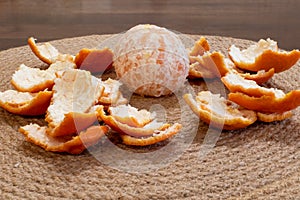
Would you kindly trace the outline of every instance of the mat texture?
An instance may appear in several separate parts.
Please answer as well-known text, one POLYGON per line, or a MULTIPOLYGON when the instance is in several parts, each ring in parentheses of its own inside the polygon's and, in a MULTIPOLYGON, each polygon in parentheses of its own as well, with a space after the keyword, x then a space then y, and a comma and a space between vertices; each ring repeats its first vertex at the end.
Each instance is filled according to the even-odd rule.
MULTIPOLYGON (((51 153, 25 141, 23 136, 17 131, 20 126, 33 122, 39 123, 44 118, 27 118, 13 115, 0 108, 0 199, 296 199, 300 197, 300 108, 296 109, 292 118, 281 122, 267 123, 256 123, 245 129, 234 131, 226 131, 222 132, 215 146, 206 156, 199 159, 199 153, 208 127, 200 122, 195 134, 189 142, 180 136, 174 138, 174 143, 165 142, 154 147, 142 148, 129 148, 118 144, 123 150, 145 156, 147 161, 147 151, 153 151, 164 150, 163 147, 179 144, 183 141, 187 141, 187 148, 180 154, 174 154, 174 159, 158 168, 153 170, 135 171, 126 170, 135 164, 114 151, 109 154, 110 160, 98 154, 108 155, 110 146, 101 147, 102 144, 108 143, 106 138, 92 150, 76 156, 72 155, 51 153), (112 161, 129 167, 124 170, 109 162, 112 161), (123 158, 122 163, 117 161, 123 158)), ((18 66, 23 63, 31 67, 47 67, 32 54, 29 47, 25 46, 0 52, 0 87, 1 91, 13 88, 10 84, 11 76, 18 66)), ((83 47, 91 48, 96 47, 103 41, 111 36, 107 35, 94 35, 84 37, 65 39, 52 42, 61 52, 75 54, 83 47)), ((266 85, 281 89, 286 92, 293 89, 300 89, 300 62, 290 70, 276 75, 266 85)), ((231 44, 235 44, 240 47, 245 47, 253 42, 245 40, 213 36, 206 36, 213 50, 219 50, 225 53, 231 44)), ((181 113, 174 106, 175 98, 171 96, 161 101, 171 120, 176 121, 181 113)), ((148 100, 137 97, 139 106, 149 104, 148 100)), ((162 156, 172 158, 173 154, 170 147, 162 156)), ((197 89, 199 83, 192 82, 192 86, 197 89)), ((190 36, 195 40, 200 36, 190 36)))

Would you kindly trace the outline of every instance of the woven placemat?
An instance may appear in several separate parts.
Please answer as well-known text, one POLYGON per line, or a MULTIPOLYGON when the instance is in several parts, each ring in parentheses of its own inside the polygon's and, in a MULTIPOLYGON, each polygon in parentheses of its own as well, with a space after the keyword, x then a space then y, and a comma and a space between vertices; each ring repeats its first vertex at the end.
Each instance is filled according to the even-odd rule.
MULTIPOLYGON (((203 158, 199 160, 199 152, 204 137, 203 130, 207 129, 206 124, 200 123, 198 132, 183 153, 171 162, 155 170, 135 173, 117 169, 96 159, 94 155, 87 151, 78 156, 47 152, 40 148, 25 141, 23 136, 17 131, 20 126, 33 122, 40 122, 42 118, 32 118, 16 116, 0 109, 0 199, 157 199, 298 199, 300 194, 300 109, 296 109, 292 118, 281 122, 267 123, 257 122, 246 129, 222 132, 215 147, 203 158)), ((0 52, 1 83, 0 87, 1 91, 11 89, 10 80, 13 73, 22 62, 31 67, 45 67, 31 52, 29 47, 25 46, 0 52)), ((59 40, 52 42, 61 52, 75 54, 83 47, 91 48, 96 47, 110 35, 94 35, 89 36, 59 40)), ((276 75, 266 84, 286 91, 300 88, 300 62, 290 70, 276 75)), ((224 54, 232 43, 240 47, 247 47, 252 41, 214 36, 206 36, 213 50, 221 50, 224 54)), ((172 110, 172 102, 166 101, 166 108, 172 110)), ((143 154, 148 149, 136 149, 143 154)), ((111 154, 112 158, 118 159, 118 155, 111 154)), ((196 40, 200 36, 189 36, 196 40)), ((128 163, 129 167, 131 161, 127 160, 124 164, 128 163)), ((101 143, 96 147, 101 148, 101 143)), ((160 145, 168 145, 165 142, 160 145)), ((155 148, 160 148, 158 144, 155 148)))

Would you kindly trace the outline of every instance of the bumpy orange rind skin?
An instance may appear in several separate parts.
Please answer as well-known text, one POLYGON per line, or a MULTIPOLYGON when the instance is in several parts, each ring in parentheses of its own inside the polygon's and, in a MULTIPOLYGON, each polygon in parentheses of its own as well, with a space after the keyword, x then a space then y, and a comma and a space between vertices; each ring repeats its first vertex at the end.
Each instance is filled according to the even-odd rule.
POLYGON ((201 56, 206 52, 210 50, 210 46, 208 42, 205 37, 200 37, 200 39, 194 43, 194 45, 191 50, 189 54, 191 56, 201 56))
POLYGON ((282 52, 269 50, 265 50, 262 54, 257 57, 256 58, 254 63, 250 63, 238 62, 234 60, 230 55, 230 57, 237 67, 238 67, 245 70, 252 71, 256 72, 260 70, 263 70, 267 71, 273 68, 274 68, 276 74, 277 73, 282 72, 289 69, 294 65, 295 65, 300 58, 300 51, 298 50, 293 50, 289 52, 282 52))
MULTIPOLYGON (((242 108, 239 108, 238 111, 240 112, 241 116, 233 119, 228 118, 225 116, 221 116, 214 113, 209 109, 205 106, 200 107, 193 102, 193 98, 191 94, 185 94, 183 98, 190 107, 195 114, 203 121, 207 124, 208 124, 218 129, 230 130, 234 130, 244 128, 252 124, 257 120, 256 113, 253 111, 242 108)), ((226 111, 226 112, 230 112, 230 109, 226 111)))
POLYGON ((84 48, 77 54, 74 61, 78 68, 89 71, 93 73, 99 73, 103 72, 112 68, 113 58, 113 53, 110 49, 106 48, 102 49, 90 49, 84 48))
POLYGON ((300 106, 300 90, 293 90, 285 95, 283 98, 276 98, 272 96, 270 96, 264 95, 260 97, 256 97, 250 96, 246 94, 238 92, 234 93, 229 93, 228 98, 232 101, 240 105, 245 108, 256 111, 267 113, 281 113, 292 110, 300 106))
POLYGON ((257 112, 257 116, 259 121, 268 122, 281 121, 289 118, 292 117, 293 114, 292 111, 285 111, 287 112, 279 113, 265 113, 257 112))
POLYGON ((123 134, 120 135, 122 139, 124 144, 134 146, 145 146, 152 145, 165 140, 171 137, 179 132, 182 127, 182 125, 177 123, 172 126, 163 130, 159 131, 159 132, 152 136, 141 138, 139 138, 123 134))
POLYGON ((29 132, 22 127, 19 130, 26 138, 27 141, 37 145, 41 147, 47 151, 56 152, 64 152, 72 154, 78 154, 82 153, 85 149, 91 146, 96 144, 108 131, 109 130, 107 126, 92 126, 86 130, 81 132, 77 136, 70 138, 63 138, 65 137, 57 138, 53 137, 46 134, 46 130, 45 126, 40 128, 44 128, 43 135, 43 136, 48 138, 51 140, 55 140, 60 144, 56 145, 50 145, 45 142, 41 141, 36 138, 30 137, 29 132))
POLYGON ((6 110, 14 114, 28 116, 36 116, 43 115, 47 112, 46 111, 50 104, 52 96, 52 91, 40 91, 42 92, 38 92, 35 97, 31 100, 27 102, 20 104, 5 102, 1 102, 0 100, 0 106, 4 108, 6 110))

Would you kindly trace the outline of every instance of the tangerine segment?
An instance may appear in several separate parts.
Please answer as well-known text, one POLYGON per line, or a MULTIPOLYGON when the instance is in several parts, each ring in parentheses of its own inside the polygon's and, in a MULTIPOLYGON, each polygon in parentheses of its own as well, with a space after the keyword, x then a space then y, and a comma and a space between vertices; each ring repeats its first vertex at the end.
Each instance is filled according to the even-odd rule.
POLYGON ((138 138, 137 137, 133 137, 129 135, 122 134, 120 135, 122 139, 124 144, 128 145, 137 146, 146 146, 158 143, 159 142, 163 141, 171 137, 176 134, 181 130, 182 126, 181 124, 176 123, 170 127, 165 129, 166 130, 161 130, 154 133, 153 136, 146 137, 142 137, 138 138))
POLYGON ((250 71, 269 70, 274 67, 275 73, 278 73, 287 70, 297 63, 300 58, 300 50, 293 50, 289 52, 285 51, 279 51, 278 49, 277 42, 274 41, 268 38, 267 40, 262 40, 264 39, 259 40, 256 44, 252 45, 246 49, 241 51, 240 49, 233 45, 229 48, 229 56, 238 67, 250 71))
POLYGON ((199 92, 195 101, 191 94, 185 94, 183 98, 197 116, 206 123, 211 125, 216 128, 228 130, 233 130, 247 127, 256 121, 257 117, 255 112, 250 110, 245 109, 232 102, 225 99, 218 94, 213 94, 209 91, 203 91, 199 92))
POLYGON ((67 61, 56 61, 55 63, 51 64, 49 68, 47 70, 43 70, 36 68, 27 67, 26 65, 22 64, 20 66, 18 70, 13 74, 11 82, 14 87, 19 91, 24 92, 29 92, 33 93, 45 90, 46 89, 51 90, 54 84, 54 80, 57 76, 55 74, 61 71, 72 69, 76 68, 76 65, 74 63, 67 61))
POLYGON ((32 37, 31 36, 28 40, 28 44, 30 47, 33 53, 42 61, 50 65, 51 64, 56 61, 59 55, 60 54, 58 50, 48 42, 41 44, 37 45, 35 41, 36 39, 32 37))
POLYGON ((36 93, 20 92, 13 90, 8 90, 4 92, 0 92, 0 106, 6 110, 12 113, 20 115, 31 116, 36 116, 45 114, 46 111, 50 103, 52 95, 52 91, 43 91, 36 93))
POLYGON ((131 123, 131 121, 126 121, 126 123, 122 123, 117 120, 114 116, 110 115, 106 115, 104 111, 104 107, 100 105, 100 109, 99 116, 101 120, 102 120, 115 131, 121 134, 126 134, 135 137, 144 137, 151 136, 157 131, 170 127, 170 125, 159 122, 155 120, 152 121, 142 127, 134 127, 127 125, 131 123))
POLYGON ((108 131, 108 127, 104 126, 93 126, 84 131, 80 132, 78 136, 72 137, 52 137, 47 134, 47 127, 41 127, 36 124, 31 124, 19 128, 19 132, 25 135, 27 141, 37 145, 41 147, 47 151, 58 152, 66 152, 72 154, 79 154, 83 152, 87 148, 98 143, 101 137, 105 135, 108 131))
POLYGON ((210 46, 208 42, 205 37, 201 36, 199 40, 194 43, 194 45, 189 53, 190 56, 203 56, 204 53, 209 51, 210 50, 210 46))
POLYGON ((281 97, 275 97, 264 95, 260 97, 256 97, 250 96, 246 94, 238 92, 234 93, 230 93, 228 96, 229 100, 230 100, 248 109, 266 113, 282 113, 297 108, 300 104, 300 90, 294 90, 281 97))
POLYGON ((257 112, 257 116, 259 121, 268 122, 281 121, 286 119, 292 117, 293 114, 292 111, 285 111, 287 112, 279 113, 265 113, 257 112))
POLYGON ((228 72, 228 68, 226 65, 230 63, 226 63, 225 59, 223 54, 219 52, 215 52, 211 53, 210 52, 206 52, 203 56, 199 56, 195 57, 195 56, 190 57, 190 62, 191 62, 189 70, 189 77, 192 78, 214 78, 223 76, 228 72))
POLYGON ((78 67, 78 68, 92 72, 92 73, 96 73, 103 72, 112 68, 113 57, 113 53, 110 49, 106 48, 100 50, 98 49, 90 49, 84 48, 77 54, 74 61, 78 67))
POLYGON ((259 97, 265 95, 266 95, 279 98, 284 96, 285 95, 283 91, 278 89, 272 88, 267 88, 259 86, 256 82, 251 80, 247 80, 238 74, 236 73, 228 73, 223 77, 221 79, 224 84, 229 90, 231 92, 241 92, 247 94, 251 96, 259 97))

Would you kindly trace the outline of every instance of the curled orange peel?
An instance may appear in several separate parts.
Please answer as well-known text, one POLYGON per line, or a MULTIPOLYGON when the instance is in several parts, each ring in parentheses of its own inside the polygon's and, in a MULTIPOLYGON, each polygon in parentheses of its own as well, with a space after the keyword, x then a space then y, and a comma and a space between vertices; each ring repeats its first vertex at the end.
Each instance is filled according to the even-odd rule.
POLYGON ((8 90, 4 92, 0 92, 0 106, 6 110, 12 113, 20 115, 31 116, 36 116, 45 114, 46 111, 49 105, 52 97, 52 92, 50 91, 43 91, 36 93, 20 92, 13 90, 8 90))
POLYGON ((210 50, 210 46, 208 42, 205 37, 200 37, 200 39, 195 42, 194 45, 189 53, 190 56, 202 56, 204 53, 209 51, 210 50))
POLYGON ((195 101, 191 94, 185 94, 183 98, 197 116, 206 123, 211 125, 214 127, 219 129, 232 130, 244 128, 252 124, 257 120, 256 113, 253 111, 245 109, 232 102, 225 99, 218 94, 213 94, 209 91, 203 91, 198 93, 195 101))
POLYGON ((258 97, 250 96, 241 92, 229 93, 228 98, 232 101, 240 105, 241 106, 246 108, 252 110, 265 113, 281 113, 292 110, 300 106, 300 90, 294 90, 280 97, 277 97, 265 95, 258 97))
POLYGON ((76 56, 74 61, 76 64, 78 68, 89 71, 93 73, 98 73, 103 72, 112 68, 113 56, 114 56, 112 51, 108 48, 98 49, 89 49, 85 48, 81 50, 80 50, 78 54, 76 56))
POLYGON ((300 50, 295 50, 289 51, 278 50, 277 42, 270 39, 264 40, 262 39, 255 44, 250 46, 246 49, 241 51, 240 49, 233 45, 229 48, 229 55, 232 60, 236 65, 238 67, 245 70, 257 72, 258 71, 263 70, 267 71, 274 68, 276 74, 277 73, 290 69, 294 65, 295 65, 300 58, 300 50))
POLYGON ((179 132, 181 130, 182 126, 181 124, 175 123, 175 124, 168 128, 155 132, 152 136, 146 137, 138 137, 140 138, 129 136, 131 135, 122 134, 120 135, 122 139, 124 144, 134 146, 145 146, 152 145, 165 140, 173 136, 179 132))
POLYGON ((71 55, 67 54, 63 54, 58 51, 53 45, 48 42, 43 43, 39 44, 35 43, 36 39, 32 37, 28 38, 28 44, 34 54, 42 61, 49 65, 59 60, 61 61, 65 61, 67 60, 72 62, 74 61, 74 57, 71 55))
POLYGON ((259 121, 268 122, 281 121, 289 118, 292 117, 293 114, 292 111, 285 111, 287 112, 279 113, 265 113, 257 112, 257 116, 259 121))
POLYGON ((76 136, 72 137, 52 137, 47 134, 47 127, 44 126, 42 127, 36 124, 32 124, 21 127, 19 130, 26 138, 27 141, 37 145, 41 147, 47 151, 56 152, 66 152, 72 154, 79 154, 83 152, 87 148, 91 146, 96 144, 101 138, 103 136, 108 132, 108 127, 104 126, 94 126, 90 127, 86 130, 81 132, 76 136))

